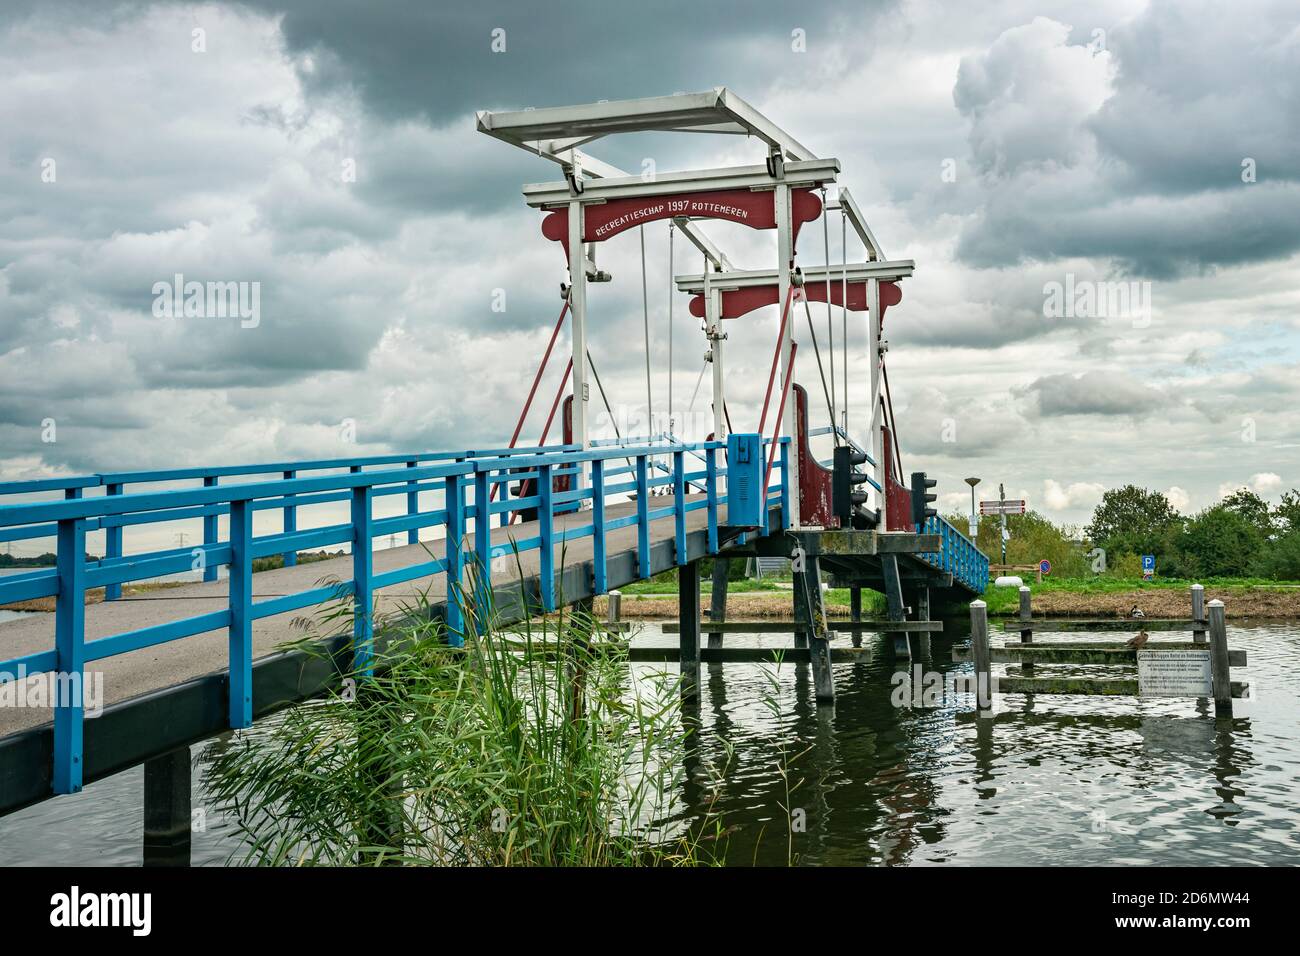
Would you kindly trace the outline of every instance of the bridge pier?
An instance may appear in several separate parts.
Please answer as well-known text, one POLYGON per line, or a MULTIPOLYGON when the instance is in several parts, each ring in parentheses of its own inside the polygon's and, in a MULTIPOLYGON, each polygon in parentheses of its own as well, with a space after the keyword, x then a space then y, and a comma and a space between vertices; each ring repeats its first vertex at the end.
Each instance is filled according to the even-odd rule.
MULTIPOLYGON (((917 588, 915 606, 917 620, 926 621, 930 620, 931 601, 929 586, 922 585, 917 588)), ((931 652, 931 635, 927 632, 917 632, 912 637, 912 646, 919 657, 929 657, 931 652)))
MULTIPOLYGON (((725 622, 728 593, 730 560, 720 555, 716 555, 713 560, 712 567, 710 618, 711 623, 725 622)), ((723 633, 718 631, 709 631, 707 644, 708 648, 721 648, 723 644, 723 633)))
POLYGON ((833 704, 835 695, 824 600, 821 585, 820 562, 816 556, 805 557, 803 570, 794 572, 794 585, 796 612, 796 646, 806 646, 809 650, 809 660, 812 667, 817 704, 833 704), (801 603, 804 614, 800 615, 798 610, 801 603))
POLYGON ((144 764, 143 803, 144 824, 143 841, 143 862, 145 866, 190 866, 191 853, 191 750, 186 746, 147 760, 144 764))
POLYGON ((681 691, 683 699, 691 701, 697 699, 700 674, 700 577, 698 563, 691 562, 678 567, 679 621, 679 660, 681 676, 681 691))
POLYGON ((801 583, 804 579, 801 572, 795 571, 793 575, 792 602, 792 615, 795 623, 794 644, 795 648, 804 648, 808 646, 808 631, 812 621, 812 609, 809 599, 810 594, 801 583))
MULTIPOLYGON (((882 556, 881 561, 884 587, 887 603, 887 619, 893 621, 904 621, 907 616, 897 558, 893 553, 882 556)), ((908 631, 888 632, 887 636, 891 643, 896 657, 909 659, 914 655, 908 631)))
MULTIPOLYGON (((862 620, 862 595, 860 587, 850 587, 850 617, 853 622, 858 622, 862 620)), ((851 634, 852 646, 859 649, 862 645, 862 631, 855 630, 851 634)))

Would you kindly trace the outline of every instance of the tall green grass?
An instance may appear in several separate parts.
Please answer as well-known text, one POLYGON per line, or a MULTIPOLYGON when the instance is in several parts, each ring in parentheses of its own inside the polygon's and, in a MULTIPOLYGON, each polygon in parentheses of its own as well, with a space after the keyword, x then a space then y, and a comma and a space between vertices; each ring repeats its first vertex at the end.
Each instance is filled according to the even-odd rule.
MULTIPOLYGON (((662 674, 639 680, 627 666, 625 642, 592 640, 599 627, 588 612, 575 611, 504 627, 490 611, 475 616, 476 603, 458 595, 471 626, 465 649, 452 649, 427 607, 405 608, 376 651, 373 676, 349 672, 337 692, 287 711, 282 718, 238 735, 229 747, 213 751, 206 772, 208 791, 237 826, 242 844, 233 861, 255 864, 545 866, 690 865, 715 861, 702 848, 719 854, 718 825, 708 813, 691 833, 670 826, 691 724, 682 720, 678 683, 662 674)), ((332 617, 350 623, 350 609, 338 609, 332 617)), ((320 643, 307 639, 299 647, 315 649, 320 643)))

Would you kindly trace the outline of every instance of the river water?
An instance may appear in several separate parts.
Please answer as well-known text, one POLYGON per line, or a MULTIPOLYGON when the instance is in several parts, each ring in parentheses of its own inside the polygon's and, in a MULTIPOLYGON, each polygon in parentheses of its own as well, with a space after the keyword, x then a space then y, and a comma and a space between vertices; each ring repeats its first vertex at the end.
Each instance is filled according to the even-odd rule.
MULTIPOLYGON (((1230 626, 1230 646, 1248 652, 1249 666, 1232 675, 1251 682, 1253 699, 1234 702, 1234 717, 1216 720, 1212 706, 1195 700, 1010 695, 998 698, 992 719, 975 718, 970 695, 951 696, 932 707, 894 707, 897 666, 881 638, 875 638, 872 662, 834 667, 838 699, 833 711, 815 706, 808 667, 735 664, 703 668, 698 712, 699 740, 679 801, 678 822, 694 822, 711 806, 727 830, 727 858, 732 864, 1043 865, 1296 865, 1300 857, 1300 625, 1230 626), (718 785, 711 785, 710 766, 725 768, 718 785)), ((6 864, 140 864, 142 769, 136 769, 0 819, 0 851, 6 864)), ((204 816, 193 839, 194 864, 226 863, 236 843, 222 820, 204 816)), ((936 640, 926 670, 968 673, 971 665, 948 662, 950 640, 936 640)), ((647 623, 636 643, 669 644, 676 640, 647 623)), ((728 635, 728 644, 755 646, 761 639, 728 635)), ((194 807, 206 803, 201 779, 194 780, 194 807)), ((779 635, 762 635, 764 645, 790 644, 779 635)), ((1090 635, 1053 634, 1051 639, 1088 639, 1090 635)))

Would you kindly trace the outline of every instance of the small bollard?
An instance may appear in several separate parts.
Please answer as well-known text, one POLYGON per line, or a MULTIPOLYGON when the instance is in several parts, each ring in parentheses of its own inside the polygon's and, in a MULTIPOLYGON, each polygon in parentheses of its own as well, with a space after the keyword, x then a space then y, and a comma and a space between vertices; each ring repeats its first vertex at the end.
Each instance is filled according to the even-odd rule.
POLYGON ((611 590, 607 592, 607 623, 614 625, 619 624, 621 619, 621 592, 617 590, 611 590))
POLYGON ((1193 643, 1205 643, 1207 639, 1205 629, 1196 625, 1202 625, 1206 622, 1204 595, 1204 587, 1198 583, 1194 583, 1190 588, 1191 596, 1193 627, 1193 643))
POLYGON ((1232 698, 1224 603, 1216 598, 1208 603, 1211 651, 1212 685, 1217 716, 1232 716, 1232 698))
MULTIPOLYGON (((1030 623, 1032 614, 1031 607, 1031 589, 1027 586, 1022 585, 1019 589, 1019 617, 1021 625, 1020 638, 1022 644, 1029 644, 1033 642, 1033 630, 1030 623)), ((1034 671, 1033 663, 1025 660, 1021 665, 1021 673, 1026 676, 1032 675, 1034 671)))
POLYGON ((987 624, 987 604, 981 600, 975 600, 970 605, 972 656, 975 670, 977 711, 990 709, 992 704, 991 664, 987 624))

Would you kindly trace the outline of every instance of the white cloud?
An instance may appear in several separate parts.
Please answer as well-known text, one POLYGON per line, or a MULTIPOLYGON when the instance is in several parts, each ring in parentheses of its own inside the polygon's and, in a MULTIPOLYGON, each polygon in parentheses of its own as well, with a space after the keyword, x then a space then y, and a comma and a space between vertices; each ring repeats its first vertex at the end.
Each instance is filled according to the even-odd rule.
POLYGON ((1275 494, 1283 488, 1283 482, 1281 476, 1271 472, 1260 472, 1252 475, 1247 481, 1238 483, 1226 482, 1220 484, 1218 490, 1218 498, 1222 499, 1245 488, 1265 498, 1275 494))
POLYGON ((1061 512, 1081 508, 1092 508, 1099 502, 1106 489, 1100 483, 1084 482, 1075 482, 1065 486, 1053 479, 1045 479, 1043 483, 1043 503, 1051 512, 1061 512))
POLYGON ((1164 494, 1173 508, 1180 513, 1186 513, 1190 506, 1191 502, 1191 498, 1187 491, 1176 485, 1169 488, 1164 494))
POLYGON ((1282 480, 1280 476, 1274 473, 1259 473, 1252 476, 1249 483, 1253 491, 1262 496, 1273 494, 1282 488, 1282 480))
POLYGON ((1092 135, 1085 122, 1110 96, 1113 66, 1109 52, 1069 44, 1070 26, 1042 16, 1029 23, 1006 30, 984 52, 963 58, 952 96, 959 112, 971 119, 970 142, 977 168, 990 176, 1009 176, 1031 168, 1070 166, 1090 156, 1094 150, 1092 135))

